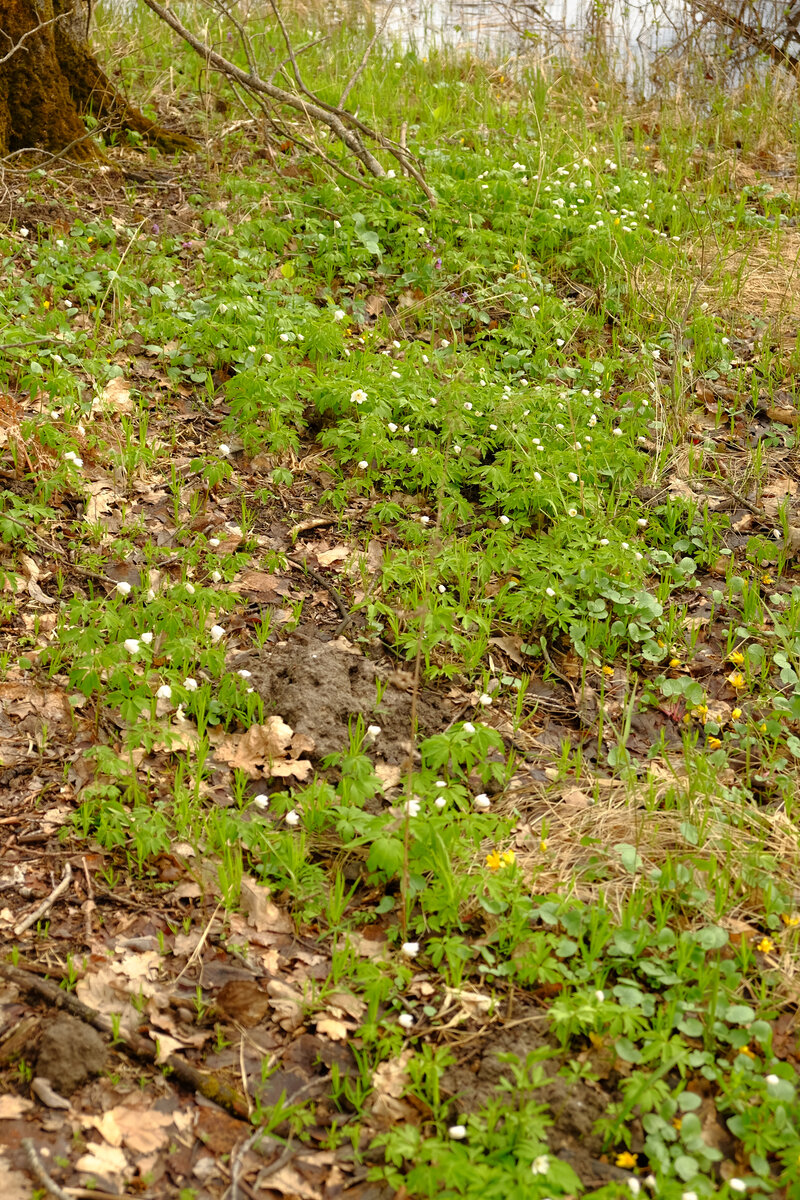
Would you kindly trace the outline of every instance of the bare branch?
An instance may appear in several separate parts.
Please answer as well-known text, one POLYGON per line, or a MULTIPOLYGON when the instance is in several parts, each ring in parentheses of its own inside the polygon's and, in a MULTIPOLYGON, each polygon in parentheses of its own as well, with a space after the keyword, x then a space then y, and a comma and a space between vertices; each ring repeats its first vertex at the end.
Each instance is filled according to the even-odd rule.
POLYGON ((385 11, 380 25, 376 30, 365 50, 361 60, 354 73, 342 92, 339 102, 339 107, 343 107, 350 92, 357 82, 364 70, 372 50, 383 32, 397 1, 391 0, 385 11))
POLYGON ((246 89, 267 95, 274 100, 327 125, 362 163, 369 173, 376 177, 384 177, 385 171, 381 164, 363 144, 355 131, 346 127, 338 115, 306 101, 302 97, 247 73, 214 50, 186 28, 173 12, 165 8, 155 0, 144 0, 145 4, 164 21, 216 69, 234 79, 246 89))
MULTIPOLYGON (((357 118, 353 113, 329 105, 305 89, 303 94, 287 90, 253 73, 249 74, 223 56, 185 27, 172 10, 166 8, 156 0, 144 0, 145 4, 203 57, 208 64, 237 83, 248 92, 265 96, 300 113, 307 119, 326 125, 362 164, 366 171, 375 178, 385 177, 387 171, 364 143, 360 135, 371 139, 393 156, 417 183, 431 203, 435 203, 435 199, 420 170, 410 154, 357 118)), ((290 50, 290 56, 296 71, 296 56, 286 32, 285 36, 290 50)))
MULTIPOLYGON (((17 42, 0 60, 0 67, 9 60, 22 46, 27 39, 47 27, 54 24, 59 21, 73 15, 74 10, 69 10, 69 12, 60 13, 47 21, 41 22, 36 26, 24 33, 17 42)), ((5 38, 9 36, 2 31, 0 31, 5 38)))

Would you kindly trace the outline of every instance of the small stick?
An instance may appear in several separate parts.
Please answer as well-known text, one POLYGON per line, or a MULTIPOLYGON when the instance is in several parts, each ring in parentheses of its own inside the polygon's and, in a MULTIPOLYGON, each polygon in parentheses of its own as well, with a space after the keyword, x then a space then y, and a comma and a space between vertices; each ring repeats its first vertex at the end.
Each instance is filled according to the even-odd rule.
POLYGON ((300 522, 292 527, 289 531, 289 536, 293 543, 301 533, 317 529, 330 527, 336 523, 336 518, 332 517, 315 517, 300 522))
POLYGON ((94 892, 88 867, 85 856, 81 858, 87 889, 87 899, 83 907, 85 916, 85 929, 87 942, 91 941, 92 933, 92 914, 96 907, 94 896, 94 892))
POLYGON ((71 864, 66 862, 62 880, 46 899, 40 905, 36 910, 21 921, 13 930, 14 936, 18 937, 26 931, 51 909, 59 897, 67 891, 71 883, 73 875, 71 864))
POLYGON ((351 614, 340 592, 318 571, 307 563, 307 559, 301 562, 287 557, 287 562, 306 573, 312 579, 323 587, 332 597, 343 620, 349 621, 351 614))
POLYGON ((41 1185, 58 1200, 70 1200, 70 1196, 54 1181, 47 1171, 31 1139, 25 1137, 22 1141, 22 1146, 25 1150, 31 1172, 41 1185))

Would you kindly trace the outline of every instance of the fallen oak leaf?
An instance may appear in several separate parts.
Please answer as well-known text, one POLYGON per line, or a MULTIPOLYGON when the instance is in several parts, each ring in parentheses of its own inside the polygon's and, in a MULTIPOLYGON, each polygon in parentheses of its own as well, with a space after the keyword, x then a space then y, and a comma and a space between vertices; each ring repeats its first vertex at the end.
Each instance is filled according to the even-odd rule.
POLYGON ((294 774, 303 779, 312 766, 302 760, 286 761, 295 731, 279 716, 273 714, 261 725, 253 725, 244 734, 225 737, 215 748, 215 759, 233 768, 243 770, 253 777, 294 774))
POLYGON ((334 1017, 323 1017, 316 1021, 316 1029, 317 1033, 326 1036, 335 1041, 346 1041, 353 1029, 344 1022, 334 1017))

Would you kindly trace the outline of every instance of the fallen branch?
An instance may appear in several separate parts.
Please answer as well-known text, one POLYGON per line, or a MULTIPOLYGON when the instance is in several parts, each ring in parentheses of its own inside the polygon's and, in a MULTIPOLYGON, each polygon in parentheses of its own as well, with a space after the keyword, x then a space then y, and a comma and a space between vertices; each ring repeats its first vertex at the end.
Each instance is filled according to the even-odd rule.
POLYGON ((31 1172, 37 1180, 48 1192, 59 1200, 71 1200, 70 1195, 62 1189, 48 1173, 39 1155, 33 1142, 30 1138, 25 1138, 22 1142, 31 1172))
POLYGON ((276 9, 300 91, 294 92, 263 79, 256 73, 244 30, 239 33, 245 38, 246 52, 251 68, 250 74, 220 54, 186 27, 171 9, 166 8, 156 0, 143 0, 147 6, 202 57, 207 64, 234 81, 247 92, 258 97, 265 96, 276 103, 293 109, 305 118, 326 126, 361 163, 367 173, 376 178, 386 178, 387 171, 362 139, 370 139, 397 160, 403 170, 413 178, 431 203, 435 203, 435 197, 423 177, 420 169, 409 152, 367 125, 351 112, 328 104, 305 87, 297 69, 295 54, 282 21, 276 9))
MULTIPOLYGON (((246 1098, 212 1073, 200 1071, 175 1054, 171 1054, 158 1063, 158 1048, 156 1043, 135 1033, 119 1030, 115 1035, 117 1044, 135 1056, 160 1067, 169 1069, 179 1082, 225 1108, 233 1115, 249 1123, 249 1111, 246 1098)), ((8 963, 0 963, 0 976, 14 983, 22 990, 33 993, 55 1007, 63 1009, 105 1034, 114 1034, 111 1019, 83 1004, 78 998, 45 979, 41 979, 8 963)))
POLYGON ((69 889, 73 875, 71 864, 68 861, 65 865, 63 876, 61 881, 44 901, 39 906, 35 911, 31 913, 15 926, 13 932, 15 937, 19 937, 45 915, 49 912, 59 898, 69 889))

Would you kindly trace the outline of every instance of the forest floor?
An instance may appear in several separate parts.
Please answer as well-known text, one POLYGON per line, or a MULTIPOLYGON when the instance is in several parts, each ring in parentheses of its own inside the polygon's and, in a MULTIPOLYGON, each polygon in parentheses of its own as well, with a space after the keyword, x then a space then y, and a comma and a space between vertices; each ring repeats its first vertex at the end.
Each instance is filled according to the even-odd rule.
MULTIPOLYGON (((161 39, 129 88, 152 84, 156 114, 206 136, 204 153, 172 162, 117 145, 104 169, 9 174, 2 203, 0 333, 0 932, 0 1195, 174 1198, 587 1197, 799 1197, 800 613, 797 423, 800 167, 789 133, 800 113, 777 76, 674 104, 667 94, 634 108, 615 84, 456 57, 374 53, 353 96, 424 159, 435 208, 403 177, 361 187, 251 127, 220 137, 232 97, 223 90, 200 111, 188 62, 171 92, 165 83, 175 49, 161 39)), ((319 77, 357 62, 364 46, 354 34, 317 50, 319 77)))

